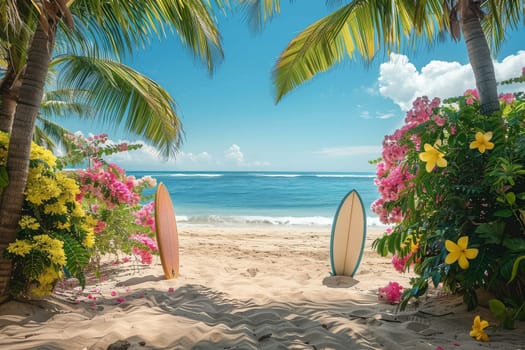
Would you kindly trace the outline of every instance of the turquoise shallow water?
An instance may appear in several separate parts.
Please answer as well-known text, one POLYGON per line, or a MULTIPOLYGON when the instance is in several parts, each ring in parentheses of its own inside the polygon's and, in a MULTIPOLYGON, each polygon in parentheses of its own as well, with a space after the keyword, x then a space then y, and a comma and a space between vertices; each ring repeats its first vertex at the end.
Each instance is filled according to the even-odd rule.
POLYGON ((148 175, 165 184, 170 194, 177 216, 178 222, 189 224, 257 224, 280 225, 330 225, 339 204, 346 194, 353 189, 357 190, 363 201, 367 215, 367 225, 379 225, 378 219, 370 210, 371 203, 379 196, 373 181, 374 173, 332 173, 310 172, 155 172, 128 172, 137 177, 148 175))

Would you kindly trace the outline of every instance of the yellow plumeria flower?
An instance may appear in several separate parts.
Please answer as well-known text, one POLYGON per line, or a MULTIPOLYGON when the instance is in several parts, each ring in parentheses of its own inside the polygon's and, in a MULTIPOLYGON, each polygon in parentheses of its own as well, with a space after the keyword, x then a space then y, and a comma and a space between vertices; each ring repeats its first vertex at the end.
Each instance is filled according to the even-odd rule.
POLYGON ((478 149, 480 153, 484 153, 487 150, 492 150, 494 147, 494 143, 490 142, 491 139, 493 135, 492 132, 488 132, 484 133, 480 132, 477 132, 475 136, 476 140, 471 142, 470 145, 470 149, 478 149))
POLYGON ((422 161, 426 162, 426 171, 431 172, 436 166, 441 167, 447 167, 447 161, 444 157, 443 153, 439 151, 431 145, 425 142, 424 147, 425 152, 419 153, 419 157, 422 161))
POLYGON ((459 265, 462 269, 469 269, 469 263, 468 259, 473 259, 477 257, 478 253, 478 248, 467 248, 468 244, 468 236, 463 236, 458 239, 457 244, 449 240, 446 240, 445 243, 446 248, 449 253, 445 259, 445 263, 452 264, 457 261, 459 265))
POLYGON ((489 326, 489 322, 485 320, 481 320, 479 315, 474 318, 473 326, 472 324, 472 329, 469 334, 470 336, 475 338, 479 341, 488 342, 489 338, 487 334, 485 333, 484 329, 489 326))

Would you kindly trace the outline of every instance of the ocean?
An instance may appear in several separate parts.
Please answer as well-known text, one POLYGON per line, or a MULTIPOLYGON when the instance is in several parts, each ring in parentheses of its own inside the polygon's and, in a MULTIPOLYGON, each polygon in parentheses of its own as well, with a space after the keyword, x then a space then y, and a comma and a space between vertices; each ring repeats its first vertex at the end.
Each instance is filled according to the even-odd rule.
POLYGON ((355 189, 361 197, 366 211, 368 226, 381 226, 377 216, 370 211, 370 204, 380 196, 373 182, 375 175, 371 173, 279 172, 192 172, 168 171, 158 172, 150 171, 142 172, 132 171, 127 174, 139 177, 148 175, 165 184, 170 194, 179 224, 190 225, 304 225, 308 226, 331 225, 338 206, 348 192, 355 189))

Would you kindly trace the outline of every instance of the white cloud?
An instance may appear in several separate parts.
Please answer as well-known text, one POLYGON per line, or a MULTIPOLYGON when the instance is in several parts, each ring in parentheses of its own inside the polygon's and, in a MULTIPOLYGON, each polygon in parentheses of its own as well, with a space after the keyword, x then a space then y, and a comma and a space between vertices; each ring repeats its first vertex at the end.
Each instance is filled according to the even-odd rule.
POLYGON ((244 164, 244 155, 241 151, 240 147, 236 144, 232 144, 225 152, 224 150, 224 155, 226 159, 234 160, 238 165, 244 164))
MULTIPOLYGON (((237 168, 266 168, 270 166, 270 162, 264 161, 256 161, 250 162, 246 161, 245 156, 238 145, 233 144, 220 155, 218 156, 206 151, 196 153, 180 151, 176 154, 175 159, 166 159, 160 155, 154 147, 142 141, 134 142, 142 145, 141 149, 119 153, 106 157, 107 161, 112 162, 127 170, 172 170, 176 169, 185 170, 213 170, 237 168)), ((108 143, 115 143, 109 139, 108 143)), ((128 141, 118 141, 119 143, 128 141)))
MULTIPOLYGON (((107 157, 108 161, 113 162, 127 170, 171 170, 175 168, 194 169, 205 168, 210 167, 213 163, 213 156, 207 152, 194 153, 181 151, 176 154, 174 158, 167 159, 160 155, 156 148, 141 141, 135 142, 142 145, 141 149, 114 154, 107 157)), ((122 143, 127 141, 118 141, 122 143)))
MULTIPOLYGON (((418 72, 416 68, 405 55, 391 54, 388 62, 381 64, 378 81, 380 95, 391 99, 403 110, 409 110, 414 99, 420 96, 424 96, 445 98, 462 95, 465 90, 476 87, 470 64, 462 65, 457 62, 431 61, 418 72)), ((496 79, 500 81, 521 75, 521 69, 525 64, 525 51, 520 51, 515 55, 508 56, 500 62, 494 62, 496 79)), ((525 84, 501 87, 500 91, 518 90, 523 89, 525 84)))
POLYGON ((396 116, 397 115, 393 112, 376 112, 374 116, 371 115, 369 111, 365 110, 363 111, 361 111, 359 115, 360 118, 369 120, 370 119, 389 119, 396 116))
POLYGON ((250 162, 246 160, 244 155, 239 145, 233 143, 228 149, 224 151, 224 156, 226 160, 230 162, 230 167, 233 160, 235 166, 241 168, 264 168, 269 167, 272 163, 265 161, 252 161, 250 162))
POLYGON ((364 119, 371 119, 370 114, 370 112, 368 111, 363 111, 360 113, 360 117, 364 119))
POLYGON ((387 112, 389 113, 378 114, 377 117, 379 119, 389 119, 396 116, 396 114, 391 112, 387 112))
POLYGON ((323 148, 320 150, 313 153, 329 157, 349 157, 361 155, 378 155, 381 151, 381 146, 374 145, 370 146, 366 145, 360 146, 348 146, 325 148, 323 148))

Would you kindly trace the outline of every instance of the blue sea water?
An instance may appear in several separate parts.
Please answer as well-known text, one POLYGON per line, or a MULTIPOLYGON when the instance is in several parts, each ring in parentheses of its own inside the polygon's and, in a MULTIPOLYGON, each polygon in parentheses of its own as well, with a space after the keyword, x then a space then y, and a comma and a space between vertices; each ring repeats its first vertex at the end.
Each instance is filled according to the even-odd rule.
POLYGON ((374 173, 335 173, 313 172, 149 172, 128 172, 137 177, 150 176, 165 184, 170 194, 179 224, 233 224, 302 225, 331 225, 338 206, 348 192, 355 189, 361 197, 367 214, 367 222, 369 226, 380 225, 378 219, 370 210, 371 203, 378 198, 378 193, 373 181, 374 173))

